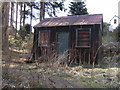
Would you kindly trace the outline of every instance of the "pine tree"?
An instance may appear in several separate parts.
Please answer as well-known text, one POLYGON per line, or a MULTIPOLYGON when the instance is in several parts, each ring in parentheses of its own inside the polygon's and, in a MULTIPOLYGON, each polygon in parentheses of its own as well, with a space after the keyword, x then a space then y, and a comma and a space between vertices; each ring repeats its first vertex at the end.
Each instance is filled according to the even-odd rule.
POLYGON ((46 2, 45 5, 45 12, 51 17, 55 16, 56 17, 58 16, 55 14, 60 12, 58 11, 63 11, 64 10, 65 12, 64 3, 62 2, 46 2))
POLYGON ((71 2, 70 5, 69 9, 70 7, 70 12, 69 10, 70 15, 79 15, 88 14, 86 6, 84 2, 71 2))

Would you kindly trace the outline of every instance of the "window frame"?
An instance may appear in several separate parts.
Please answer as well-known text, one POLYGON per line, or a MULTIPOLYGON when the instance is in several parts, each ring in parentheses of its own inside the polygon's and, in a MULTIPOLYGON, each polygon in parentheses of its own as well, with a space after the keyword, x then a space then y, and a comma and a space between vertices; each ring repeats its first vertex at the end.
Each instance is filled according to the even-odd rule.
POLYGON ((38 46, 43 47, 48 47, 50 42, 50 30, 40 30, 38 34, 38 46), (41 39, 40 41, 41 37, 41 32, 48 32, 48 41, 47 45, 41 44, 41 39))
MULTIPOLYGON (((76 42, 75 47, 78 48, 91 48, 91 28, 79 28, 77 29, 76 30, 76 41, 75 44, 76 42), (89 45, 88 46, 78 45, 78 32, 81 31, 86 31, 84 30, 88 31, 89 29, 89 45)), ((81 41, 84 42, 86 41, 81 41)))

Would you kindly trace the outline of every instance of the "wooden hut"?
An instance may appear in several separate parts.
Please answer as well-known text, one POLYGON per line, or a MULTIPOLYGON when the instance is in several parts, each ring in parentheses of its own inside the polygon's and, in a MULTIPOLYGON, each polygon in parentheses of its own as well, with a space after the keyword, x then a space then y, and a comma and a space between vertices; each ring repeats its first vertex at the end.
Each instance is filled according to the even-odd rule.
POLYGON ((63 17, 47 18, 42 21, 41 22, 34 26, 34 50, 33 52, 35 59, 44 55, 49 55, 53 54, 53 53, 58 55, 62 54, 66 51, 68 54, 67 62, 70 63, 86 64, 87 63, 89 64, 94 62, 97 63, 101 56, 101 51, 100 53, 99 47, 101 46, 102 42, 103 18, 103 15, 101 14, 93 14, 91 15, 83 15, 67 16, 63 17))

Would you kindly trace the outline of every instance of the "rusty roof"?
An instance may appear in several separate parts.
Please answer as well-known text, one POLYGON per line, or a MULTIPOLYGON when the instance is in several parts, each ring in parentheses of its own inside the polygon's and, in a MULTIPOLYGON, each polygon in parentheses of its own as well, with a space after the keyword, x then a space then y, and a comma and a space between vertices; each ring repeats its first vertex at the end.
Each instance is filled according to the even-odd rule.
POLYGON ((41 22, 34 26, 35 27, 47 27, 58 26, 62 26, 77 25, 90 25, 97 24, 101 24, 103 17, 103 15, 101 14, 94 14, 90 15, 79 15, 71 16, 59 17, 51 18, 47 18, 41 21, 41 22))

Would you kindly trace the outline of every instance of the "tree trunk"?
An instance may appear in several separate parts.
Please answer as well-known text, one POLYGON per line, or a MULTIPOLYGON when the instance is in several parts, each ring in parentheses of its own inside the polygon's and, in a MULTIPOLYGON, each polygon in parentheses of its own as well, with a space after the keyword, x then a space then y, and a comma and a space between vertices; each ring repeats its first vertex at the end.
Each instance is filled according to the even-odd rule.
POLYGON ((25 15, 26 5, 24 1, 24 6, 23 17, 23 25, 25 25, 25 15))
POLYGON ((30 20, 30 35, 32 31, 32 15, 33 11, 32 4, 31 2, 31 8, 30 6, 31 11, 30 20))
POLYGON ((44 2, 40 2, 40 21, 44 19, 45 15, 45 3, 44 2))
POLYGON ((23 16, 22 11, 22 2, 20 2, 20 28, 21 30, 22 22, 22 14, 23 16))
MULTIPOLYGON (((37 43, 36 39, 37 41, 37 30, 35 30, 34 33, 34 37, 32 50, 31 51, 33 61, 35 59, 37 59, 37 50, 36 52, 37 48, 36 50, 37 43)), ((45 3, 44 2, 40 2, 40 21, 44 19, 45 15, 45 3)), ((32 12, 32 7, 31 10, 32 12)), ((31 14, 31 16, 32 16, 32 15, 31 14)), ((32 19, 31 18, 31 20, 32 20, 32 19)), ((30 61, 31 61, 31 60, 30 59, 30 61)))
POLYGON ((1 14, 2 13, 1 17, 2 15, 2 48, 3 52, 6 52, 6 54, 9 50, 8 38, 7 31, 8 26, 9 22, 8 24, 9 18, 9 9, 10 3, 8 2, 3 2, 2 5, 2 10, 0 10, 1 14), (2 12, 1 13, 1 11, 2 11, 2 12))
MULTIPOLYGON (((5 61, 5 65, 4 68, 5 66, 4 74, 0 75, 1 76, 3 76, 8 75, 9 62, 8 64, 9 60, 10 62, 9 48, 8 39, 7 30, 9 23, 9 13, 10 3, 8 2, 0 2, 0 25, 1 23, 0 27, 0 29, 1 27, 0 32, 1 30, 0 35, 1 33, 0 38, 0 59, 4 60, 5 61), (2 46, 2 50, 1 48, 2 46)), ((0 70, 1 72, 2 65, 2 63, 1 63, 0 67, 1 65, 0 70)), ((3 86, 0 85, 2 89, 3 86)), ((0 79, 1 78, 3 77, 0 77, 0 79)))
POLYGON ((11 16, 10 23, 10 27, 13 28, 14 26, 13 27, 14 19, 14 2, 11 2, 11 16))
POLYGON ((18 15, 18 2, 16 2, 16 26, 15 24, 16 28, 16 33, 17 31, 17 27, 18 15))

